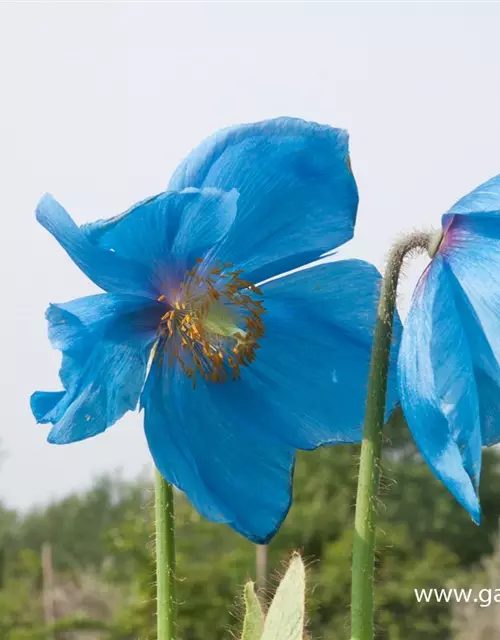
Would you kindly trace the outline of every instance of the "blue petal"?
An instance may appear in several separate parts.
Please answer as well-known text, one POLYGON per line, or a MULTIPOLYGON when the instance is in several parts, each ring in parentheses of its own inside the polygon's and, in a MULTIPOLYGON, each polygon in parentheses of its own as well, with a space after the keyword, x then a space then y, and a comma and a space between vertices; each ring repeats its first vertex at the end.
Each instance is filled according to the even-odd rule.
POLYGON ((101 249, 93 245, 82 231, 74 222, 64 208, 51 195, 45 194, 39 202, 36 212, 37 219, 57 240, 79 268, 102 289, 112 292, 127 293, 148 297, 155 296, 151 286, 148 270, 141 265, 129 259, 115 255, 110 251, 101 249))
POLYGON ((225 190, 237 189, 240 195, 236 220, 220 253, 221 260, 230 262, 244 269, 247 278, 257 282, 300 266, 341 245, 353 236, 358 200, 356 184, 349 166, 348 136, 346 131, 297 119, 283 118, 233 127, 219 132, 206 140, 185 159, 172 178, 168 188, 178 190, 188 187, 214 187, 225 190))
MULTIPOLYGON (((283 441, 299 449, 312 449, 320 445, 360 441, 362 436, 368 376, 379 292, 380 274, 372 265, 355 259, 319 265, 261 285, 266 311, 264 317, 265 335, 261 340, 255 363, 243 369, 243 377, 265 400, 264 410, 269 414, 268 429, 283 441)), ((388 416, 397 402, 397 391, 395 362, 400 335, 400 322, 395 317, 393 355, 388 384, 388 416)))
POLYGON ((38 391, 33 393, 30 400, 31 409, 37 422, 40 423, 46 423, 51 421, 46 417, 51 414, 59 403, 62 400, 66 393, 65 391, 49 392, 44 392, 38 391))
POLYGON ((451 281, 455 292, 455 296, 469 344, 475 370, 480 407, 483 436, 483 444, 488 445, 500 442, 500 414, 497 413, 498 401, 495 394, 500 392, 500 336, 498 331, 500 314, 500 285, 488 275, 500 272, 500 217, 488 213, 483 216, 456 216, 448 232, 448 236, 441 252, 453 276, 451 281))
POLYGON ((500 214, 500 175, 492 178, 479 186, 470 193, 459 200, 449 211, 445 216, 477 214, 491 213, 500 214))
POLYGON ((226 193, 217 189, 206 188, 200 191, 194 189, 185 191, 178 197, 190 198, 193 204, 189 207, 185 205, 182 217, 172 247, 172 253, 175 261, 184 264, 185 268, 190 268, 195 262, 197 258, 203 258, 221 240, 226 236, 235 219, 237 210, 238 192, 234 189, 226 193))
POLYGON ((475 375, 479 404, 481 426, 482 444, 485 446, 491 446, 500 443, 500 387, 498 383, 484 372, 481 368, 475 368, 475 375))
POLYGON ((417 286, 404 330, 399 357, 399 384, 401 403, 409 426, 423 456, 434 472, 478 523, 480 518, 480 509, 477 495, 481 463, 481 438, 478 401, 475 384, 473 366, 467 341, 455 303, 452 283, 442 258, 438 253, 417 286))
POLYGON ((54 346, 63 350, 63 363, 60 374, 65 390, 61 392, 36 392, 31 399, 32 410, 38 422, 49 422, 54 425, 49 435, 49 441, 58 444, 73 442, 96 435, 115 423, 126 411, 135 409, 144 382, 150 349, 156 338, 156 332, 163 307, 147 300, 127 295, 105 294, 80 299, 61 305, 51 305, 47 313, 49 324, 49 334, 54 346))
POLYGON ((192 382, 176 367, 169 370, 166 357, 161 365, 157 360, 151 369, 141 402, 145 409, 145 430, 149 446, 157 467, 165 478, 183 491, 202 515, 213 521, 229 523, 233 528, 252 541, 260 543, 267 542, 277 530, 288 512, 291 499, 291 482, 294 460, 294 449, 268 435, 268 417, 262 407, 259 397, 240 380, 234 383, 208 385, 199 381, 195 389, 192 382))
POLYGON ((196 259, 205 257, 221 239, 225 237, 236 215, 238 195, 236 189, 228 192, 209 188, 207 189, 187 189, 180 193, 175 191, 165 192, 138 204, 120 216, 88 225, 83 230, 91 242, 146 267, 150 272, 155 291, 163 293, 170 288, 176 288, 185 271, 190 269, 195 263, 196 259))

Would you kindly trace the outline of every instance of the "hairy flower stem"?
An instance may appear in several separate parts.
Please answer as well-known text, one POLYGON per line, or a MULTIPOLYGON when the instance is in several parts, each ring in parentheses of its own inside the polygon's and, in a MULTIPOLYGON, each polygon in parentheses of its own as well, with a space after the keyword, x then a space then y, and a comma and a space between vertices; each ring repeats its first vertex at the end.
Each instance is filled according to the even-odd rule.
POLYGON ((174 524, 174 500, 172 486, 164 480, 160 473, 156 469, 155 474, 155 509, 156 531, 156 574, 157 596, 157 640, 174 640, 176 636, 175 570, 175 547, 174 524))
POLYGON ((261 600, 265 605, 266 601, 267 576, 268 570, 268 544, 259 545, 259 543, 256 547, 256 584, 261 600))
POLYGON ((379 486, 382 443, 382 433, 386 408, 386 392, 396 299, 398 281, 405 256, 410 253, 427 249, 431 234, 418 232, 409 235, 394 245, 389 255, 385 275, 383 279, 373 342, 368 387, 364 429, 359 469, 352 562, 351 633, 351 640, 372 640, 374 636, 373 611, 373 585, 375 562, 375 535, 376 503, 379 486))

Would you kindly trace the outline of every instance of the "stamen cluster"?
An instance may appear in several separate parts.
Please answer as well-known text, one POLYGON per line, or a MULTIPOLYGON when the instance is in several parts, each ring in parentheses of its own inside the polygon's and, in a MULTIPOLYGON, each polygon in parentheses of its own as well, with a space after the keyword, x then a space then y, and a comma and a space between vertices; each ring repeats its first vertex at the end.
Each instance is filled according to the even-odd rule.
MULTIPOLYGON (((191 378, 195 387, 197 373, 207 382, 225 382, 230 378, 235 381, 241 377, 241 367, 249 365, 256 358, 256 351, 259 347, 258 340, 265 334, 262 316, 265 311, 262 301, 255 298, 262 297, 262 291, 252 283, 242 278, 243 269, 234 269, 231 263, 218 264, 206 270, 202 261, 197 259, 197 264, 187 273, 180 287, 179 294, 173 297, 172 307, 162 316, 159 333, 164 348, 162 355, 168 356, 171 367, 176 360, 187 377, 191 378)), ((159 301, 165 300, 165 296, 160 296, 159 301)))

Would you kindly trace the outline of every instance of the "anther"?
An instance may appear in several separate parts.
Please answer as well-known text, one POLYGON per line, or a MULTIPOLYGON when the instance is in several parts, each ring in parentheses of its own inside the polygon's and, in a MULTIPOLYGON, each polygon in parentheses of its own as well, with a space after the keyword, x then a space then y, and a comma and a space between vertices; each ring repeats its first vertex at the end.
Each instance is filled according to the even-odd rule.
MULTIPOLYGON (((171 309, 163 315, 159 329, 165 350, 169 350, 169 363, 178 362, 183 372, 195 383, 197 374, 207 381, 226 382, 230 370, 232 380, 240 379, 240 366, 246 366, 254 360, 259 338, 264 334, 264 325, 261 317, 265 311, 262 301, 253 297, 262 295, 262 291, 252 283, 241 278, 242 269, 227 270, 234 266, 228 263, 216 265, 203 274, 198 273, 198 266, 204 261, 197 259, 197 266, 188 272, 179 289, 181 294, 174 298, 171 309)), ((161 295, 157 301, 165 301, 165 295, 161 295)))

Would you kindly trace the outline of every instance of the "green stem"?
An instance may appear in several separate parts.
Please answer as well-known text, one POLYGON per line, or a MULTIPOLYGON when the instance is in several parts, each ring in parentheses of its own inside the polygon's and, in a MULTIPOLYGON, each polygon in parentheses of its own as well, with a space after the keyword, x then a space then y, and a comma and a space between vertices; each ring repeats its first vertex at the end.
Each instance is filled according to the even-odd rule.
POLYGON ((261 545, 257 544, 255 548, 256 550, 256 586, 262 603, 266 603, 267 574, 268 572, 268 544, 261 545))
POLYGON ((364 429, 359 470, 352 563, 351 636, 351 640, 370 640, 374 639, 373 618, 373 585, 375 562, 375 535, 376 503, 379 486, 382 443, 382 431, 384 423, 387 383, 398 280, 405 256, 410 252, 426 249, 429 243, 430 233, 414 233, 395 244, 390 253, 385 274, 383 279, 373 342, 368 388, 364 429))
POLYGON ((160 473, 156 469, 155 476, 155 508, 156 530, 156 573, 157 595, 157 640, 174 640, 176 635, 175 571, 175 547, 174 524, 174 500, 172 486, 164 480, 160 473))

